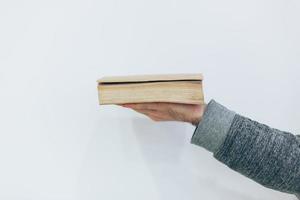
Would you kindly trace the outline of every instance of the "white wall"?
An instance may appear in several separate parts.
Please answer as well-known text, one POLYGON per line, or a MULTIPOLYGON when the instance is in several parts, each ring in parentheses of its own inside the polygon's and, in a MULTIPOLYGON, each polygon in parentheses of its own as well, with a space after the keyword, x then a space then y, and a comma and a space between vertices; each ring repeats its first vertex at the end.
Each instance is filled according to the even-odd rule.
POLYGON ((12 200, 70 200, 118 199, 139 200, 225 199, 232 200, 273 200, 294 199, 293 196, 269 190, 234 172, 214 159, 210 153, 189 143, 194 127, 187 124, 170 122, 156 123, 130 110, 115 106, 98 106, 96 86, 96 79, 108 75, 203 72, 205 76, 205 89, 207 101, 213 98, 239 113, 283 130, 299 133, 299 103, 300 31, 299 25, 300 11, 300 2, 296 0, 253 0, 249 1, 227 0, 163 0, 74 0, 28 1, 0 0, 0 185, 0 199, 12 200))

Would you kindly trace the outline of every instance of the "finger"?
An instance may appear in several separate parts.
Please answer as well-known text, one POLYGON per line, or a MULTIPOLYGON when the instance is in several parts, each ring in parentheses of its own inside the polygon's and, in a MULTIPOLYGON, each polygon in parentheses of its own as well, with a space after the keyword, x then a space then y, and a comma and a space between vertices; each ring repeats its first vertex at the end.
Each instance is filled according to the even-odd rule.
POLYGON ((146 109, 132 109, 135 111, 139 113, 141 113, 147 115, 160 115, 156 112, 158 111, 146 109))
POLYGON ((138 109, 145 109, 156 110, 160 110, 162 111, 170 109, 172 106, 176 106, 176 103, 159 102, 151 102, 147 103, 130 103, 122 104, 123 107, 138 109))
POLYGON ((151 111, 159 114, 161 112, 159 110, 149 109, 142 109, 134 108, 130 108, 133 110, 138 111, 136 112, 142 111, 146 111, 144 112, 151 111))
POLYGON ((153 110, 158 110, 159 107, 157 103, 135 103, 133 104, 126 104, 125 106, 130 108, 137 109, 148 110, 146 109, 153 110))
POLYGON ((152 113, 148 113, 147 116, 151 118, 151 119, 154 118, 160 121, 170 121, 171 119, 171 118, 163 113, 151 112, 152 113))
POLYGON ((175 120, 166 113, 158 110, 141 109, 132 109, 139 113, 144 115, 150 118, 151 120, 156 121, 173 121, 175 120))
POLYGON ((125 107, 129 108, 133 105, 132 104, 126 103, 124 104, 116 104, 123 107, 125 107))
POLYGON ((169 120, 171 119, 169 115, 166 113, 162 111, 158 110, 150 110, 148 109, 144 110, 136 109, 132 109, 135 110, 137 112, 144 114, 148 116, 154 116, 158 118, 169 120))
POLYGON ((134 110, 141 114, 145 115, 151 119, 154 119, 154 121, 170 121, 171 119, 163 113, 157 112, 159 111, 151 110, 134 110))
POLYGON ((154 121, 172 121, 170 118, 166 117, 159 116, 155 115, 149 115, 148 117, 154 121))
POLYGON ((126 105, 124 104, 114 104, 118 106, 126 107, 126 105))
POLYGON ((150 119, 154 121, 161 121, 161 119, 153 116, 149 116, 150 119))

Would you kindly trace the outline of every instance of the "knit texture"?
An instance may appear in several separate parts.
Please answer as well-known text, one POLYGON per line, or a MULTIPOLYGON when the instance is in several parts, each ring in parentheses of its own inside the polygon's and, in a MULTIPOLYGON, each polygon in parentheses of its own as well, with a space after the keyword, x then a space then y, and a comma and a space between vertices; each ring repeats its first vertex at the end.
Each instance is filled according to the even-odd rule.
POLYGON ((289 193, 300 193, 300 142, 297 140, 296 136, 290 133, 277 130, 236 114, 231 127, 224 142, 218 151, 214 152, 214 157, 225 164, 232 169, 269 188, 289 193))
POLYGON ((212 152, 215 158, 223 163, 232 169, 249 178, 266 187, 283 192, 294 194, 300 199, 300 136, 296 136, 288 132, 281 131, 270 127, 266 125, 234 113, 214 101, 211 102, 208 110, 206 111, 202 121, 196 127, 195 132, 192 138, 192 143, 203 147, 212 152), (217 112, 220 111, 221 115, 217 112))

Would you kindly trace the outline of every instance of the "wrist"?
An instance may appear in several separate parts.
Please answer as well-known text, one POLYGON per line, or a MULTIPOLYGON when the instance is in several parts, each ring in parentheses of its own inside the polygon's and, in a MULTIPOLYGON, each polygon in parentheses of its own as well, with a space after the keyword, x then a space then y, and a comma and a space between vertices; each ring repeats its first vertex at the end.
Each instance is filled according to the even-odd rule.
POLYGON ((192 115, 192 117, 190 123, 195 126, 197 126, 200 122, 202 119, 204 113, 207 106, 207 104, 203 104, 203 105, 198 106, 194 111, 192 115))

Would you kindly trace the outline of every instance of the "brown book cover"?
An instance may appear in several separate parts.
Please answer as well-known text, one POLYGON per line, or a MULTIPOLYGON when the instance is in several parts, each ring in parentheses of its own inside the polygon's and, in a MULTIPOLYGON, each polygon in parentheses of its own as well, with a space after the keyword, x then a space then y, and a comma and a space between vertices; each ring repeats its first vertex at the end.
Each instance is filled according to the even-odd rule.
POLYGON ((153 102, 187 103, 186 104, 204 104, 204 97, 202 84, 203 78, 202 74, 152 74, 150 75, 141 75, 119 76, 111 76, 102 78, 97 81, 98 85, 98 93, 99 101, 100 105, 109 104, 140 103, 153 102))

